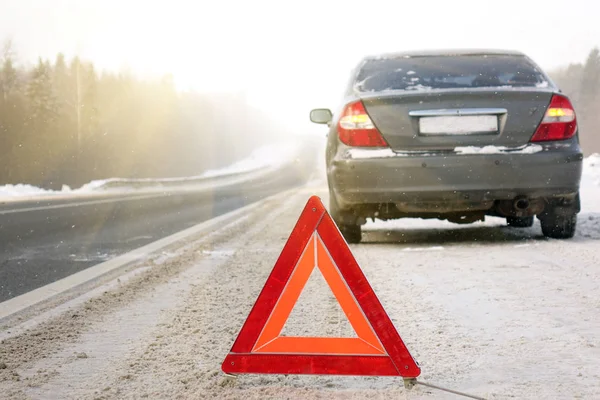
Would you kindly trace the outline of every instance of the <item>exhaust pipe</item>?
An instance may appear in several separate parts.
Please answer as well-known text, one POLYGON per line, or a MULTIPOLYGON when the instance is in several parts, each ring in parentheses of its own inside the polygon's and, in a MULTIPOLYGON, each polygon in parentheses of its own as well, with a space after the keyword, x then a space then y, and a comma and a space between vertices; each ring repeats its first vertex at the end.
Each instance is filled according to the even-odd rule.
POLYGON ((514 200, 513 205, 514 209, 521 212, 525 211, 530 207, 530 203, 528 199, 524 197, 519 197, 514 200))
POLYGON ((506 217, 522 217, 538 215, 545 209, 545 202, 543 198, 530 198, 524 195, 521 195, 516 198, 498 201, 496 204, 496 212, 500 215, 506 217))

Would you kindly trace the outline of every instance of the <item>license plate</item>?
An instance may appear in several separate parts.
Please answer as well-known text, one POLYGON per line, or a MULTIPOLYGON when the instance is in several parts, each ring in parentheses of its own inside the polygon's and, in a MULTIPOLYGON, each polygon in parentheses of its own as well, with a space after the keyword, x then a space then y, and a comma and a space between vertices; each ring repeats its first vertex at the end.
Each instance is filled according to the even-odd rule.
POLYGON ((422 117, 419 120, 419 129, 421 134, 426 135, 461 135, 489 133, 494 133, 498 132, 498 118, 494 115, 479 115, 477 116, 444 116, 422 117))

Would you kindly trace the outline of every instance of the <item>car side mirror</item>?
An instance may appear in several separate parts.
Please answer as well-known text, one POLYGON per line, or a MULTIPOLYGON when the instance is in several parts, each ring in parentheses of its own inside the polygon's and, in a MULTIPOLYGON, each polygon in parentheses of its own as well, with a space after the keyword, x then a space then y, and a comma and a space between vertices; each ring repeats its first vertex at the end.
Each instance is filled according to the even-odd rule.
POLYGON ((319 124, 327 124, 329 125, 333 117, 332 112, 328 109, 313 109, 310 113, 310 118, 311 122, 319 124))

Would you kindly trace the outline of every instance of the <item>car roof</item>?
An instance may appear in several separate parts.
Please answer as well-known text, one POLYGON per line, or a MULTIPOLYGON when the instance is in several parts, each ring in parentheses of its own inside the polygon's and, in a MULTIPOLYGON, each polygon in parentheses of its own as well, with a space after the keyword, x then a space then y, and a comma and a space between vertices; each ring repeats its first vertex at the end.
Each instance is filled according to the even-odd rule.
POLYGON ((400 57, 416 57, 439 56, 453 56, 476 55, 501 55, 524 56, 526 55, 521 52, 512 50, 488 49, 448 49, 444 50, 425 50, 409 51, 389 53, 384 53, 365 57, 366 60, 373 59, 402 58, 400 57))

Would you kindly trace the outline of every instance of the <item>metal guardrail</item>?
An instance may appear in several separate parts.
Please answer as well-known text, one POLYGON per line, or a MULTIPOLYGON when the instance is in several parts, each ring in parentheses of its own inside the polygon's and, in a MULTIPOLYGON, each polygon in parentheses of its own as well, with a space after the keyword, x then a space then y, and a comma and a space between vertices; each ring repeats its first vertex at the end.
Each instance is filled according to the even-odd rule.
POLYGON ((77 189, 61 192, 36 193, 29 196, 21 196, 0 198, 0 204, 19 202, 64 200, 73 196, 89 198, 123 196, 126 192, 128 196, 169 191, 177 191, 200 190, 211 185, 227 186, 241 183, 246 179, 260 179, 270 174, 280 174, 285 170, 291 172, 291 176, 308 179, 314 169, 318 152, 318 144, 309 141, 300 146, 295 155, 285 162, 276 166, 265 166, 247 171, 226 173, 212 176, 201 175, 193 177, 167 178, 112 178, 102 181, 93 181, 77 189), (126 191, 133 188, 131 192, 126 191))

